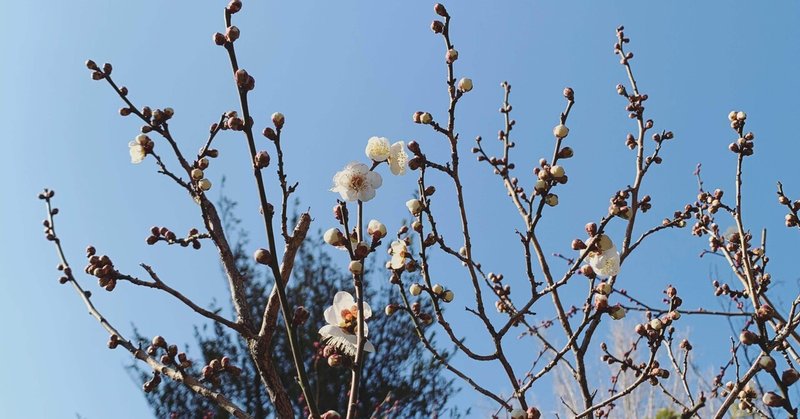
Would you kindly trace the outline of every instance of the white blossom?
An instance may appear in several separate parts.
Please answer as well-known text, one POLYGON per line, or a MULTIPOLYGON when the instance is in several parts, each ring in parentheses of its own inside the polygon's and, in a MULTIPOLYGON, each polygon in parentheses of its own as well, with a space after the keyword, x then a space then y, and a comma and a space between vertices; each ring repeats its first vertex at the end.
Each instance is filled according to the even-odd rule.
POLYGON ((391 145, 388 160, 391 172, 395 175, 404 175, 405 173, 408 160, 408 156, 405 150, 405 145, 403 141, 398 141, 391 145))
POLYGON ((139 134, 133 141, 129 142, 129 151, 132 163, 137 164, 141 163, 152 148, 153 144, 152 140, 145 134, 139 134))
POLYGON ((376 189, 382 185, 382 178, 378 173, 371 171, 368 166, 362 163, 353 162, 348 164, 342 171, 336 173, 333 179, 334 186, 330 191, 338 192, 345 201, 354 201, 359 200, 365 202, 370 200, 376 195, 376 189))
POLYGON ((391 269, 402 269, 405 264, 405 259, 408 254, 407 246, 404 240, 396 240, 391 243, 391 247, 390 252, 392 256, 390 263, 391 269))
MULTIPOLYGON (((319 334, 326 343, 334 346, 349 356, 355 356, 357 347, 358 320, 357 322, 358 309, 355 301, 353 297, 350 293, 344 291, 340 291, 335 294, 332 306, 327 308, 324 312, 324 318, 328 324, 324 326, 319 330, 319 334)), ((365 320, 371 317, 372 313, 370 306, 365 301, 363 304, 363 315, 365 320)), ((373 344, 365 339, 364 348, 365 352, 374 352, 375 348, 373 344)), ((366 323, 364 323, 364 337, 368 337, 368 328, 366 323)))
POLYGON ((384 137, 371 137, 368 141, 365 152, 368 158, 376 162, 381 162, 385 161, 390 157, 391 147, 389 140, 384 137))
POLYGON ((599 249, 591 251, 586 259, 597 275, 604 277, 609 277, 617 275, 620 270, 620 255, 612 241, 605 235, 601 235, 597 240, 599 249))

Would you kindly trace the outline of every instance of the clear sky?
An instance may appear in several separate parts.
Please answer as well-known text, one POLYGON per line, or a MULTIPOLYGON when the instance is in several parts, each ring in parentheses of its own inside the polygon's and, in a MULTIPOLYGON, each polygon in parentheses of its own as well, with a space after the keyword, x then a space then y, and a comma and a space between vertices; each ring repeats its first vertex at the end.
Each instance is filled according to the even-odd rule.
MULTIPOLYGON (((124 372, 130 355, 105 349, 106 335, 69 288, 58 286, 54 249, 41 235, 42 204, 35 196, 45 186, 56 189, 61 234, 72 265, 83 267, 83 248, 90 243, 112 256, 118 267, 135 274, 139 262, 151 263, 164 279, 205 305, 226 295, 212 248, 196 251, 144 245, 149 226, 156 224, 183 231, 200 224, 197 208, 148 162, 131 166, 126 148, 141 124, 117 116, 119 100, 104 83, 92 82, 82 63, 88 58, 114 63, 114 78, 128 87, 136 104, 175 108, 173 131, 189 154, 201 146, 210 123, 237 105, 226 54, 211 42, 212 33, 222 30, 224 1, 0 1, 4 42, 0 42, 0 112, 6 121, 0 136, 0 175, 7 190, 0 202, 0 315, 5 336, 0 342, 0 416, 10 418, 142 418, 150 414, 137 382, 124 372)), ((562 88, 572 86, 578 99, 570 119, 569 143, 577 153, 565 166, 571 181, 560 190, 561 204, 548 212, 542 230, 548 252, 569 252, 569 241, 582 235, 583 225, 604 215, 611 194, 633 181, 633 155, 624 145, 625 134, 634 128, 613 88, 626 77, 612 50, 616 25, 625 24, 641 89, 650 96, 647 112, 659 129, 672 129, 677 137, 664 150, 665 165, 654 169, 643 188, 653 196, 654 209, 641 219, 640 229, 652 226, 695 197, 694 165, 702 161, 707 186, 732 189, 735 159, 725 148, 733 138, 726 117, 731 108, 748 111, 748 127, 756 132, 756 156, 747 162, 745 219, 755 231, 768 227, 773 274, 780 294, 792 297, 797 292, 796 253, 799 235, 782 227, 783 211, 775 202, 774 181, 783 180, 790 196, 800 196, 797 162, 800 79, 800 4, 796 2, 640 2, 636 1, 576 2, 452 1, 446 4, 453 17, 453 39, 460 52, 456 73, 473 78, 476 88, 461 101, 458 123, 466 156, 473 137, 481 134, 490 148, 500 123, 501 81, 511 82, 517 147, 514 151, 521 179, 552 147, 551 129, 563 107, 562 88)), ((443 116, 446 106, 442 41, 430 33, 431 1, 386 2, 245 1, 244 13, 238 15, 240 64, 257 78, 252 106, 259 130, 275 110, 286 114, 285 146, 290 177, 301 182, 299 196, 315 217, 315 229, 331 227, 330 208, 337 196, 329 192, 332 175, 350 160, 364 160, 363 148, 370 135, 417 141, 434 157, 445 159, 440 137, 410 121, 416 109, 443 116)), ((691 237, 688 230, 665 232, 640 248, 624 268, 620 284, 655 305, 669 282, 679 287, 687 308, 716 308, 708 273, 723 266, 715 259, 696 257, 707 241, 691 237)), ((463 166, 468 206, 476 233, 476 256, 489 270, 504 273, 512 287, 525 290, 519 245, 513 229, 522 227, 497 178, 468 157, 463 166)), ((163 295, 122 285, 112 293, 102 292, 91 278, 83 278, 105 315, 127 333, 134 321, 143 333, 188 343, 198 316, 163 295)), ((227 175, 230 195, 241 202, 241 215, 253 232, 261 232, 244 138, 228 133, 219 139, 222 156, 207 172, 214 184, 227 175)), ((407 213, 403 204, 416 186, 414 174, 399 178, 384 176, 384 185, 367 208, 369 218, 381 218, 393 232, 407 213)), ((686 321, 703 365, 718 365, 728 354, 725 321, 686 321)), ((479 350, 488 346, 463 310, 468 290, 464 272, 446 264, 433 273, 456 293, 452 322, 479 350)), ((494 375, 494 366, 476 366, 459 359, 481 382, 506 393, 509 386, 494 375)), ((523 370, 538 347, 528 337, 512 343, 512 360, 523 370)), ((454 402, 474 407, 475 417, 486 417, 489 404, 466 389, 454 402)), ((530 401, 552 408, 550 387, 542 386, 533 390, 530 401)), ((439 178, 440 200, 452 191, 439 178)), ((611 227, 612 237, 621 237, 620 222, 611 227)), ((606 369, 597 369, 597 382, 607 379, 606 369)))

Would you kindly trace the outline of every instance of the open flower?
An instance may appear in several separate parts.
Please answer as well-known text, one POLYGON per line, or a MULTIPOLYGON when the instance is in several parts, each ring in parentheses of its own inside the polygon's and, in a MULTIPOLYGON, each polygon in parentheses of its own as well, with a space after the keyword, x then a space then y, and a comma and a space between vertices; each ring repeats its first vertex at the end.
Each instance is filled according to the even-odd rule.
POLYGON ((597 275, 605 277, 610 277, 618 274, 620 270, 620 255, 612 241, 607 235, 603 234, 595 240, 596 244, 588 254, 587 261, 597 275))
POLYGON ((406 257, 409 253, 405 241, 401 240, 396 240, 391 243, 391 248, 390 252, 392 256, 390 263, 391 269, 400 269, 404 267, 406 257))
POLYGON ((338 192, 345 201, 354 201, 359 200, 365 202, 370 200, 376 195, 376 189, 382 185, 382 177, 377 173, 369 170, 368 166, 362 163, 353 162, 348 164, 342 171, 337 172, 333 179, 334 186, 330 191, 338 192))
MULTIPOLYGON (((358 310, 354 297, 349 293, 344 291, 340 291, 335 294, 332 306, 327 308, 324 312, 324 318, 328 324, 322 327, 319 332, 322 338, 327 344, 332 345, 346 354, 350 356, 355 356, 357 347, 358 322, 357 320, 358 310)), ((363 314, 365 320, 372 316, 371 307, 365 302, 363 304, 363 314)), ((364 350, 367 352, 374 352, 375 348, 371 342, 365 339, 364 350)), ((366 322, 364 325, 364 337, 366 338, 368 334, 368 328, 366 322)))
POLYGON ((143 134, 139 134, 134 140, 129 143, 129 150, 132 164, 138 164, 142 162, 148 153, 152 151, 154 143, 147 135, 143 134))
POLYGON ((392 174, 397 175, 401 175, 405 174, 407 164, 408 160, 408 157, 405 151, 405 145, 403 141, 398 141, 391 145, 389 154, 388 161, 392 174))
POLYGON ((384 137, 371 137, 368 141, 365 151, 368 158, 376 162, 382 162, 387 160, 390 156, 391 148, 389 140, 384 137))

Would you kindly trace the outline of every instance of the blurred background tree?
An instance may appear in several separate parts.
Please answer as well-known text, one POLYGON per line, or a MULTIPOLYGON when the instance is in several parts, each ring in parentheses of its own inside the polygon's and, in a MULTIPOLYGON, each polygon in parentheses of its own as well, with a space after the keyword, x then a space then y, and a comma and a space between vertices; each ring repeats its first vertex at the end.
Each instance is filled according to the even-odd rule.
MULTIPOLYGON (((378 350, 366 359, 359 417, 399 417, 418 418, 457 417, 470 413, 448 405, 448 400, 459 390, 443 368, 415 339, 410 339, 408 321, 403 315, 388 316, 384 314, 390 283, 371 268, 366 275, 368 285, 367 299, 376 315, 370 320, 370 340, 374 342, 378 350)), ((299 329, 299 335, 305 343, 312 342, 318 353, 307 362, 306 368, 321 412, 332 410, 346 412, 350 376, 348 368, 330 367, 320 351, 318 328, 325 323, 322 311, 332 303, 334 294, 353 285, 348 271, 338 268, 326 251, 319 233, 306 239, 298 252, 292 278, 288 285, 288 294, 291 306, 305 306, 311 316, 299 329)), ((246 342, 231 333, 218 323, 195 326, 196 348, 187 347, 186 351, 194 361, 191 374, 201 376, 200 369, 212 359, 227 356, 242 372, 237 378, 228 373, 220 377, 220 390, 236 403, 259 418, 272 417, 272 408, 256 369, 247 351, 246 342)), ((248 251, 248 232, 240 226, 241 220, 235 215, 236 203, 223 194, 218 204, 226 231, 236 233, 232 240, 238 268, 247 280, 246 294, 254 310, 265 307, 273 282, 270 272, 257 267, 248 251)), ((228 414, 205 398, 199 396, 175 381, 165 380, 160 386, 145 395, 154 415, 161 418, 225 418, 228 414)), ((277 362, 284 384, 292 400, 300 401, 295 408, 304 406, 301 389, 294 383, 295 371, 290 362, 277 362)), ((273 340, 275 361, 291 359, 285 333, 279 328, 273 340)), ((144 382, 151 378, 152 371, 133 362, 129 367, 134 380, 144 382)), ((150 339, 137 333, 135 338, 147 346, 150 339)), ((309 413, 297 410, 298 417, 306 417, 309 413)), ((253 311, 252 318, 260 318, 262 313, 253 311)), ((449 359, 452 353, 444 351, 443 356, 449 359)))

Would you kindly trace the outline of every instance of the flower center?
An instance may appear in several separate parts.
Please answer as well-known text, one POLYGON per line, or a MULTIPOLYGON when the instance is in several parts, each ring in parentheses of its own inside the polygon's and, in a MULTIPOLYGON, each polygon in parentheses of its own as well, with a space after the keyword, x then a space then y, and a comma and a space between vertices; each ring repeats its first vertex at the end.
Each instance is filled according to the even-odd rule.
POLYGON ((352 189, 358 191, 362 190, 364 188, 366 181, 365 176, 356 175, 351 177, 350 182, 350 189, 352 189))
POLYGON ((358 309, 355 305, 348 309, 343 309, 340 314, 341 320, 338 326, 345 332, 352 335, 356 335, 357 325, 357 317, 358 309))

